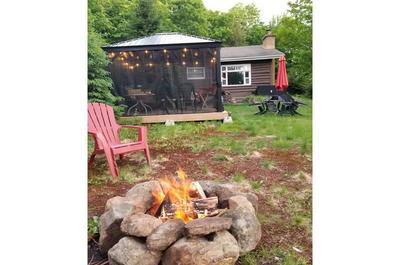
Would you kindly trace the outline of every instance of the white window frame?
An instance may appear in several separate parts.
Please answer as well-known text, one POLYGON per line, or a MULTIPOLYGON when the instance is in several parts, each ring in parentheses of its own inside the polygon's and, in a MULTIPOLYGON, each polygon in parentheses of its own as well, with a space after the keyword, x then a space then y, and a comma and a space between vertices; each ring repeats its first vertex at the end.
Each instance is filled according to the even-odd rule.
POLYGON ((226 73, 226 84, 222 86, 230 87, 245 86, 250 86, 251 84, 252 79, 251 74, 251 64, 232 64, 230 65, 221 65, 221 85, 223 82, 223 77, 222 79, 223 73, 226 73), (243 72, 244 74, 244 84, 229 85, 228 82, 228 73, 231 72, 243 72), (248 72, 246 71, 228 70, 228 67, 242 67, 240 66, 247 67, 248 67, 249 77, 248 76, 249 82, 250 83, 245 83, 246 75, 245 77, 245 72, 248 72), (224 66, 226 70, 222 70, 224 66))
POLYGON ((187 80, 198 80, 205 79, 205 67, 186 67, 187 71, 187 80), (201 69, 203 73, 204 74, 200 77, 189 77, 189 70, 192 69, 201 69))

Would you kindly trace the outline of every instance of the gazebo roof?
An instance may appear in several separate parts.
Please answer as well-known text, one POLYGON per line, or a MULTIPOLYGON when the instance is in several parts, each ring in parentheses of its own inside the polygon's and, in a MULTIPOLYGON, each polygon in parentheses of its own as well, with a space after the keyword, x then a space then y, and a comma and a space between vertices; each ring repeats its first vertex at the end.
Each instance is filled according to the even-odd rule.
POLYGON ((189 44, 187 45, 194 44, 211 44, 220 43, 220 41, 215 40, 207 38, 194 36, 186 34, 175 32, 166 32, 164 33, 157 33, 149 36, 128 40, 105 46, 103 48, 107 49, 118 48, 133 48, 137 47, 158 46, 182 45, 189 44))

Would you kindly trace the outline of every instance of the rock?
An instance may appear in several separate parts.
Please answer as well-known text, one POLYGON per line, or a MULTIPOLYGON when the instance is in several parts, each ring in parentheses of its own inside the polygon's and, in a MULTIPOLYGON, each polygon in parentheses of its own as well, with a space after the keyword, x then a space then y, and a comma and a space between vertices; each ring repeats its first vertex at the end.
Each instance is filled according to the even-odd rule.
POLYGON ((138 239, 131 237, 123 237, 120 241, 109 250, 108 255, 109 265, 158 265, 160 261, 162 253, 157 251, 149 251, 144 243, 143 243, 138 239))
POLYGON ((169 220, 159 226, 147 237, 146 242, 148 249, 153 250, 158 250, 162 251, 166 249, 173 243, 183 236, 184 232, 184 227, 185 225, 183 221, 179 219, 172 219, 174 220, 169 220))
POLYGON ((227 208, 228 206, 228 202, 231 197, 239 195, 246 197, 250 202, 253 206, 256 211, 258 210, 258 198, 255 194, 250 192, 246 193, 240 192, 235 192, 228 189, 219 189, 217 193, 219 205, 220 208, 227 208))
MULTIPOLYGON (((222 230, 226 230, 230 228, 232 223, 232 219, 228 218, 220 217, 204 217, 206 218, 195 219, 191 221, 185 225, 186 231, 191 235, 207 235, 214 232, 222 230)), ((251 207, 252 207, 250 203, 249 203, 251 207)))
POLYGON ((198 182, 203 189, 207 197, 211 197, 216 196, 217 192, 217 191, 219 188, 219 184, 213 181, 198 181, 198 182))
POLYGON ((100 235, 99 242, 100 251, 102 255, 106 255, 108 250, 122 238, 123 234, 120 229, 120 225, 124 217, 131 215, 132 210, 133 206, 130 204, 116 204, 107 211, 100 216, 99 223, 99 231, 100 235))
POLYGON ((245 196, 240 195, 236 195, 229 198, 228 202, 229 204, 229 209, 236 209, 240 207, 243 207, 248 209, 254 213, 255 213, 255 210, 253 206, 245 196))
POLYGON ((155 202, 155 198, 153 194, 156 194, 163 193, 159 182, 157 181, 150 181, 146 182, 140 183, 136 185, 126 193, 126 197, 131 200, 132 200, 133 205, 135 205, 134 210, 133 208, 133 213, 144 213, 152 207, 155 202))
POLYGON ((133 203, 131 199, 125 197, 117 196, 112 198, 111 198, 106 202, 105 211, 107 211, 112 208, 117 207, 132 207, 133 203))
POLYGON ((232 218, 232 224, 230 230, 229 230, 236 239, 240 248, 240 255, 243 255, 248 252, 256 248, 257 245, 261 238, 261 226, 253 210, 251 210, 246 207, 239 207, 235 209, 229 209, 220 216, 232 218))
POLYGON ((247 198, 247 200, 251 203, 257 213, 258 209, 258 198, 256 194, 252 193, 240 193, 242 194, 238 194, 241 195, 247 198))
POLYGON ((251 188, 250 184, 246 183, 238 184, 228 183, 224 183, 226 184, 220 184, 219 186, 219 190, 227 190, 233 193, 244 193, 251 192, 251 188))
POLYGON ((128 216, 124 218, 122 222, 120 227, 122 232, 128 235, 139 237, 145 237, 151 234, 158 226, 162 224, 161 220, 153 216, 146 214, 133 214, 135 215, 128 216))
POLYGON ((227 231, 220 231, 208 236, 214 235, 210 240, 204 237, 199 237, 181 238, 170 247, 167 249, 162 258, 162 265, 210 265, 208 264, 216 265, 234 265, 239 256, 239 247, 234 237, 227 231))

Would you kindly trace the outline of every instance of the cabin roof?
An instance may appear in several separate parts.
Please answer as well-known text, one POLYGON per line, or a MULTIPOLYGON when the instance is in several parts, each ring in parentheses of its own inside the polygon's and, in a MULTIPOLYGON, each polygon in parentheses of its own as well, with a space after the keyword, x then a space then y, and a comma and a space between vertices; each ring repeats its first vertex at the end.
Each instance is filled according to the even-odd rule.
POLYGON ((221 62, 243 61, 260 60, 279 58, 281 56, 285 54, 277 49, 266 49, 261 46, 263 45, 253 45, 251 46, 229 47, 225 47, 221 48, 221 62))

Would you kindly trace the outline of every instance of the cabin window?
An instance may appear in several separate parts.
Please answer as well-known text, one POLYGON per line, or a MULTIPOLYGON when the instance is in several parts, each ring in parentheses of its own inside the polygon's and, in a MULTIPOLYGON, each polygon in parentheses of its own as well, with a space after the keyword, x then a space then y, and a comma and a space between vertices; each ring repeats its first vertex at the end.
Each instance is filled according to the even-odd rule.
POLYGON ((205 67, 187 67, 187 79, 190 80, 201 79, 205 79, 205 67))
POLYGON ((251 65, 249 64, 242 64, 238 65, 225 65, 221 67, 221 75, 222 85, 225 86, 240 86, 251 85, 251 65))

